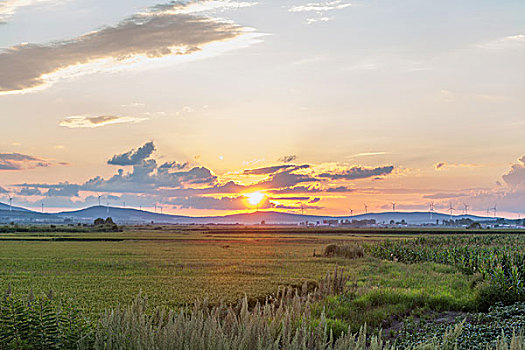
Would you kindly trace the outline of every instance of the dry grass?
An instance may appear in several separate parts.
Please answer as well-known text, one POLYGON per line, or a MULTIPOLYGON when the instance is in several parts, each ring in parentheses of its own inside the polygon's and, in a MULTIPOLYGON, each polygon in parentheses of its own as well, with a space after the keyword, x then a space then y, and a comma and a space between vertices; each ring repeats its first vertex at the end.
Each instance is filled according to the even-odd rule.
POLYGON ((341 245, 331 244, 326 246, 324 250, 323 256, 328 257, 340 257, 348 259, 355 259, 360 258, 364 256, 364 249, 361 245, 357 244, 347 244, 341 245))

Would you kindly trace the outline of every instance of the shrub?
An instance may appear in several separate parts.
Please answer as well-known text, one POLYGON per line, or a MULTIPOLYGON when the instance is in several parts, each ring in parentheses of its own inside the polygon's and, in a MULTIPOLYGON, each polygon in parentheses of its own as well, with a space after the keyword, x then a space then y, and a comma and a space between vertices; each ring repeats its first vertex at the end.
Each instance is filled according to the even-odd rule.
POLYGON ((364 256, 364 248, 358 244, 348 245, 339 245, 331 244, 326 246, 323 254, 325 257, 341 257, 349 259, 353 259, 360 258, 364 256))

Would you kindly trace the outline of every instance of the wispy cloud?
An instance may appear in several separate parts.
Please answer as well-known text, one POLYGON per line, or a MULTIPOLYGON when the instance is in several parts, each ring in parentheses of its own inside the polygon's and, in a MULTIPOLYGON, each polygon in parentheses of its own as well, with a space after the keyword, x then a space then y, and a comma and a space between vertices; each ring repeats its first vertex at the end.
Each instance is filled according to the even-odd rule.
POLYGON ((100 127, 113 124, 132 123, 136 123, 149 119, 147 118, 128 117, 118 116, 96 116, 92 117, 84 116, 71 116, 65 118, 59 122, 59 125, 64 127, 71 128, 93 128, 100 127))
POLYGON ((477 46, 480 48, 492 50, 501 50, 516 49, 525 48, 525 34, 517 34, 493 40, 479 45, 477 46))
MULTIPOLYGON (((209 44, 231 40, 246 33, 249 29, 228 21, 205 16, 175 12, 174 14, 162 13, 155 15, 135 15, 124 20, 115 26, 101 29, 72 39, 43 44, 21 44, 6 49, 0 55, 0 93, 21 92, 44 87, 52 81, 71 74, 82 74, 90 71, 90 65, 103 67, 107 65, 123 66, 132 65, 145 60, 170 56, 181 56, 190 55, 199 51, 209 44)), ((178 8, 190 5, 177 3, 169 6, 178 8)))
POLYGON ((332 16, 327 16, 326 13, 344 9, 352 6, 352 4, 341 0, 336 0, 332 1, 326 1, 306 3, 307 4, 292 6, 294 7, 289 8, 289 12, 313 14, 315 15, 307 18, 306 21, 307 24, 311 24, 330 21, 335 18, 332 16))
POLYGON ((46 4, 55 4, 63 1, 51 0, 2 0, 0 3, 0 23, 3 22, 8 21, 20 8, 25 7, 46 4))
POLYGON ((434 164, 434 169, 437 170, 443 170, 447 168, 469 168, 478 167, 481 165, 477 164, 473 164, 457 163, 439 162, 434 164))
POLYGON ((45 160, 36 157, 18 153, 0 153, 0 171, 5 170, 23 170, 32 169, 40 167, 46 167, 52 164, 45 160))
POLYGON ((289 12, 316 12, 320 13, 330 11, 342 9, 352 6, 352 4, 344 2, 340 0, 336 0, 334 1, 314 2, 301 5, 294 6, 289 9, 289 12))

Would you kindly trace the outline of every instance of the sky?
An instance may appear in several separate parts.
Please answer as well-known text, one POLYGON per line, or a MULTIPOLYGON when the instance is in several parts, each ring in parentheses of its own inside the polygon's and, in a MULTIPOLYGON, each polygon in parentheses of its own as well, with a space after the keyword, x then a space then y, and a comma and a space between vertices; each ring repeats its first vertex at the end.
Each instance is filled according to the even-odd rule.
POLYGON ((166 213, 201 216, 265 210, 326 215, 348 215, 389 210, 427 211, 432 203, 437 211, 459 213, 495 214, 516 218, 525 213, 525 2, 519 0, 364 0, 196 1, 123 0, 0 0, 0 203, 12 198, 15 205, 52 212, 98 205, 122 206, 152 210, 157 205, 166 213))

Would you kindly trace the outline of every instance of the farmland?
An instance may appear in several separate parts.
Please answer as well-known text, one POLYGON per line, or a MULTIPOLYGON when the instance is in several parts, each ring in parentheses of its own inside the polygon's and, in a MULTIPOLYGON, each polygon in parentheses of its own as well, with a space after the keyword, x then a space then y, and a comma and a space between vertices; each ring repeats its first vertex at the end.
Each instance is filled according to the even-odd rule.
MULTIPOLYGON (((306 283, 314 286, 337 266, 344 269, 344 284, 338 292, 328 292, 317 295, 310 306, 300 306, 300 312, 306 312, 309 325, 322 323, 335 334, 354 334, 366 323, 372 335, 384 328, 382 336, 393 342, 400 333, 399 342, 430 341, 431 337, 408 340, 409 328, 422 326, 406 320, 424 320, 426 332, 440 337, 449 326, 479 312, 485 313, 497 300, 509 306, 523 298, 523 273, 521 268, 524 240, 520 235, 436 235, 395 232, 387 234, 371 230, 361 233, 338 230, 311 231, 298 229, 234 227, 130 227, 121 232, 35 232, 7 233, 0 235, 0 288, 10 291, 10 300, 25 300, 28 294, 42 297, 52 289, 55 301, 71 305, 94 323, 106 309, 129 305, 140 295, 148 297, 143 310, 148 314, 158 307, 184 311, 193 301, 206 299, 211 306, 229 305, 246 296, 246 303, 251 307, 284 286, 300 287, 306 283), (447 313, 455 315, 445 326, 431 327, 433 321, 447 313), (335 244, 338 248, 329 256, 323 256, 324 248, 335 244), (366 254, 349 255, 346 247, 357 247, 366 254)), ((496 340, 495 332, 488 338, 485 324, 483 334, 470 335, 473 340, 481 337, 489 342, 496 340)), ((507 322, 506 332, 510 336, 517 324, 507 322)), ((260 330, 269 337, 278 330, 260 330)), ((283 310, 270 312, 274 321, 283 310)), ((306 299, 290 303, 304 304, 306 299)), ((509 312, 494 311, 498 316, 509 312)), ((314 331, 308 326, 303 332, 314 331)))
MULTIPOLYGON (((315 281, 331 270, 336 262, 332 259, 313 258, 313 251, 321 252, 327 243, 384 239, 373 235, 362 236, 296 233, 292 234, 246 233, 242 230, 234 230, 232 234, 213 230, 196 230, 189 228, 174 230, 129 230, 125 232, 84 234, 72 233, 40 233, 4 234, 0 238, 17 239, 2 241, 0 247, 0 260, 1 288, 5 289, 9 283, 16 294, 26 294, 31 287, 35 293, 52 290, 58 295, 68 298, 74 298, 91 312, 97 312, 120 303, 127 304, 142 290, 155 304, 174 307, 193 302, 197 298, 208 297, 212 302, 235 301, 246 293, 249 298, 262 298, 284 285, 299 285, 308 280, 315 281)), ((342 260, 338 263, 344 265, 346 261, 342 260)))

